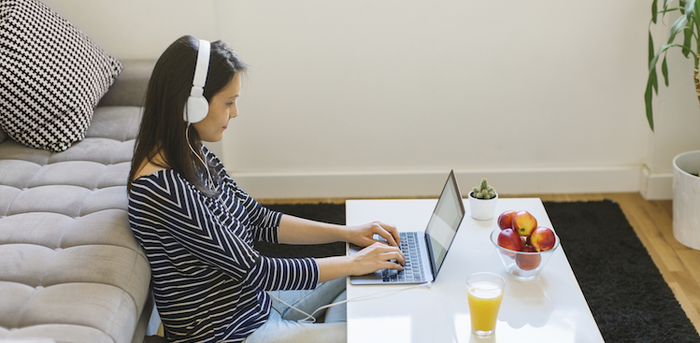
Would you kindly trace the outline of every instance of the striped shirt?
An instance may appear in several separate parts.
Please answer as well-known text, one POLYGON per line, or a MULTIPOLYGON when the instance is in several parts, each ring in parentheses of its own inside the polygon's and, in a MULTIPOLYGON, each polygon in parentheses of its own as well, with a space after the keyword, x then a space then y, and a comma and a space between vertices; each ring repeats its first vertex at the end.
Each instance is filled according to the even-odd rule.
POLYGON ((129 221, 136 239, 146 252, 153 275, 153 291, 168 341, 176 342, 240 342, 265 322, 270 312, 271 300, 267 290, 285 290, 314 289, 318 283, 319 269, 314 259, 282 259, 263 256, 254 249, 253 242, 258 239, 278 244, 278 231, 281 213, 270 210, 261 205, 239 188, 226 172, 222 164, 214 154, 205 150, 207 158, 217 166, 211 171, 220 176, 222 181, 218 186, 222 194, 217 198, 206 197, 179 173, 171 169, 164 169, 150 175, 142 176, 133 181, 129 195, 129 221))

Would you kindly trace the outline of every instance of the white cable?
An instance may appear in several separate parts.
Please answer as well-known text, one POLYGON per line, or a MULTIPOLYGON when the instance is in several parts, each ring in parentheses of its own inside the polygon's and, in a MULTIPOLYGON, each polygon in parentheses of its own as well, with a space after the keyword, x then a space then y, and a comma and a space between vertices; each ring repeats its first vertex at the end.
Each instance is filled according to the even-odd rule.
POLYGON ((410 287, 406 287, 398 290, 388 290, 382 291, 367 295, 361 296, 330 304, 320 307, 310 314, 287 303, 282 300, 270 292, 267 293, 283 304, 296 311, 306 316, 306 317, 296 321, 303 323, 314 323, 317 319, 313 316, 319 311, 335 306, 350 302, 377 299, 384 297, 378 295, 385 293, 390 293, 385 296, 394 295, 404 291, 413 289, 418 288, 425 288, 430 289, 432 285, 431 281, 426 283, 415 285, 410 287))
POLYGON ((188 146, 191 151, 199 160, 205 167, 207 174, 209 182, 209 187, 213 190, 215 186, 208 167, 207 163, 201 158, 199 154, 197 154, 193 148, 190 143, 189 136, 189 129, 190 123, 187 124, 186 133, 186 138, 188 146))

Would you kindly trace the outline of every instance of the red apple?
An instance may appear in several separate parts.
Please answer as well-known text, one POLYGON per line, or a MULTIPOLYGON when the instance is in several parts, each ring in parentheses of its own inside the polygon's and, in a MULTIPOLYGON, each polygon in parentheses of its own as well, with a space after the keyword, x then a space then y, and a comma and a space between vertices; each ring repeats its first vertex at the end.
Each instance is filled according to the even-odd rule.
MULTIPOLYGON (((527 271, 536 269, 540 265, 541 259, 540 254, 517 254, 515 258, 516 265, 521 269, 527 271)), ((530 246, 524 246, 521 251, 524 252, 535 252, 534 248, 530 246)))
POLYGON ((497 222, 500 229, 503 230, 508 228, 512 228, 512 218, 516 211, 512 210, 507 210, 502 213, 498 218, 497 222))
POLYGON ((520 210, 513 215, 512 220, 512 227, 519 235, 524 236, 529 236, 537 227, 537 221, 535 217, 526 210, 520 210))
POLYGON ((539 227, 531 233, 529 240, 530 245, 537 251, 545 251, 549 250, 553 248, 555 244, 555 236, 554 232, 550 228, 544 227, 539 227))
POLYGON ((522 248, 522 242, 521 237, 512 229, 508 228, 501 231, 497 237, 497 241, 498 245, 506 249, 516 251, 520 251, 522 248))

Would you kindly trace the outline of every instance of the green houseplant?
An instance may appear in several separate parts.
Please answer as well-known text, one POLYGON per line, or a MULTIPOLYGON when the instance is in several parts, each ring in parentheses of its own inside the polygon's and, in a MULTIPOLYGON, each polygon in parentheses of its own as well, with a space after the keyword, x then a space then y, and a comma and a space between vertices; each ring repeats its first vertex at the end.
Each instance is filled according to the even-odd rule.
MULTIPOLYGON (((645 96, 646 116, 650 129, 654 130, 652 103, 653 94, 658 94, 658 87, 657 66, 661 58, 661 70, 665 85, 669 85, 668 73, 667 54, 670 48, 679 48, 686 58, 694 57, 694 77, 696 92, 700 102, 700 80, 698 76, 700 45, 700 0, 678 0, 677 5, 672 4, 674 0, 663 0, 663 5, 659 11, 658 0, 653 0, 652 5, 652 16, 649 28, 649 72, 645 96), (657 24, 660 14, 662 19, 669 13, 675 12, 680 14, 671 27, 667 41, 655 51, 651 30, 652 24, 657 24)), ((673 160, 673 235, 681 243, 691 248, 700 249, 700 225, 696 219, 697 213, 700 213, 700 178, 698 174, 700 167, 700 151, 689 151, 677 155, 673 160)))
POLYGON ((496 195, 494 188, 488 184, 487 178, 482 178, 480 184, 477 186, 473 187, 472 192, 472 196, 479 199, 486 199, 486 200, 494 198, 496 195))
POLYGON ((479 220, 491 220, 494 216, 498 195, 493 188, 488 182, 487 178, 482 178, 478 186, 474 187, 469 194, 469 204, 472 218, 479 220))
POLYGON ((652 1, 652 15, 649 27, 649 73, 645 95, 646 115, 648 123, 652 131, 654 130, 654 125, 652 105, 653 94, 658 94, 658 82, 657 67, 661 57, 661 70, 665 85, 669 85, 667 57, 668 50, 672 48, 680 48, 684 56, 688 59, 692 54, 694 61, 694 78, 699 100, 700 100, 700 86, 698 76, 698 52, 700 48, 700 20, 697 16, 700 12, 700 1, 692 0, 678 0, 678 6, 672 6, 673 0, 663 0, 663 5, 660 11, 658 7, 658 0, 652 1), (662 21, 666 14, 671 13, 676 11, 680 12, 680 17, 676 20, 672 26, 666 43, 657 50, 655 50, 651 29, 651 24, 657 24, 659 19, 659 15, 661 15, 662 21), (683 38, 682 42, 675 42, 682 34, 683 38))

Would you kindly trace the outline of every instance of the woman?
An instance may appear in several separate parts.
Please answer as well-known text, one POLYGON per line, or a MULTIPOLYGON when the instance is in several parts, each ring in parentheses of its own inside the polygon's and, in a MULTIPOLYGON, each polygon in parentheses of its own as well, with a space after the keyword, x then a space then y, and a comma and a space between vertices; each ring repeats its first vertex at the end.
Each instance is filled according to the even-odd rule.
POLYGON ((277 301, 273 306, 269 291, 276 291, 281 300, 301 306, 307 302, 317 306, 328 303, 344 290, 344 276, 366 274, 384 268, 401 269, 405 258, 398 249, 398 233, 395 227, 378 222, 357 226, 340 226, 311 221, 275 212, 262 206, 240 189, 227 173, 220 160, 202 145, 202 141, 219 141, 231 120, 238 115, 237 101, 241 90, 241 75, 247 67, 232 50, 219 40, 210 44, 185 35, 168 47, 157 62, 149 82, 142 121, 136 143, 129 179, 129 221, 136 238, 145 251, 152 270, 156 303, 164 326, 166 339, 175 342, 332 342, 334 334, 339 342, 344 340, 345 331, 331 324, 306 324, 293 321, 298 313, 277 301), (368 247, 355 255, 324 258, 277 259, 263 256, 253 248, 255 240, 292 244, 317 244, 342 241, 368 247), (391 245, 378 243, 372 238, 375 233, 384 237, 391 245), (203 110, 197 111, 197 102, 205 101, 203 110), (204 82, 198 86, 195 78, 203 78, 204 82))

